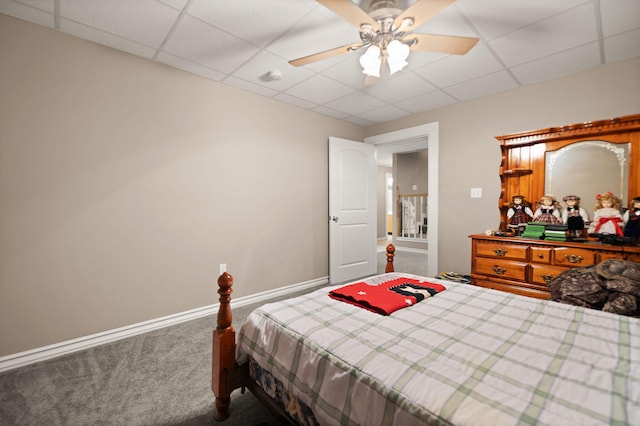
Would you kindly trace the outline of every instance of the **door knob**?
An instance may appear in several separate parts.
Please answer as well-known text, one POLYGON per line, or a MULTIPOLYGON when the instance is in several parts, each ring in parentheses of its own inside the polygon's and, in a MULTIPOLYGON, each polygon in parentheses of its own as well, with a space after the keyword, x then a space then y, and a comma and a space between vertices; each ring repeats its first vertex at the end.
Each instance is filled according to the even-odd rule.
POLYGON ((338 221, 338 217, 336 216, 331 216, 331 219, 332 221, 337 223, 338 221))

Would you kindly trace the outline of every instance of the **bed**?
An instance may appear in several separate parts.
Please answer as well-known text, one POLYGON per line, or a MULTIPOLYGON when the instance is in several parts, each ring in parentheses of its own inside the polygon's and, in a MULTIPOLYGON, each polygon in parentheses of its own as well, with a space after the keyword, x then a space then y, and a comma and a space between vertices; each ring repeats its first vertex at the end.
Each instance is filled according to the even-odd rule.
POLYGON ((465 284, 392 272, 357 281, 372 286, 381 286, 396 279, 440 284, 446 289, 419 302, 385 315, 328 296, 328 292, 342 286, 324 288, 303 296, 265 305, 252 312, 236 336, 231 326, 230 299, 232 280, 227 274, 219 278, 220 308, 213 343, 213 382, 218 419, 229 417, 229 393, 239 387, 247 387, 262 401, 274 406, 270 399, 285 391, 284 410, 296 418, 292 423, 314 424, 409 425, 433 424, 458 425, 621 425, 640 424, 640 319, 506 293, 465 284))

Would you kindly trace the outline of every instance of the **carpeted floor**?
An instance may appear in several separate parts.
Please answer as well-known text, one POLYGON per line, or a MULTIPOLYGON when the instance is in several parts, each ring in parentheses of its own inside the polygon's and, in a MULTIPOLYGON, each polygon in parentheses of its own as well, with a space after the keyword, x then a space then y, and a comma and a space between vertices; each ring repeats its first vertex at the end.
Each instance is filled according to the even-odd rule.
MULTIPOLYGON (((213 395, 210 389, 211 373, 211 333, 215 325, 215 317, 206 317, 31 365, 0 374, 0 425, 200 425, 215 424, 213 395)), ((237 390, 232 396, 230 420, 218 424, 222 426, 279 425, 278 421, 248 392, 243 395, 237 390)), ((401 251, 395 255, 396 270, 422 275, 426 274, 427 254, 401 251)), ((234 308, 234 329, 238 329, 254 306, 234 308)), ((386 264, 385 253, 378 253, 378 270, 383 271, 386 264)))

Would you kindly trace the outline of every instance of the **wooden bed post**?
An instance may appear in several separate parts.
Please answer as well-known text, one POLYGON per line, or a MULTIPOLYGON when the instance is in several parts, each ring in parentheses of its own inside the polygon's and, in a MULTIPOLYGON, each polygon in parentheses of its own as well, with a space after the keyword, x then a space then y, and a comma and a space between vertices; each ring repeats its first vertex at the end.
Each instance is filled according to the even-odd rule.
POLYGON ((230 304, 233 281, 233 277, 229 274, 225 272, 218 279, 218 291, 220 304, 217 316, 217 328, 213 331, 212 352, 212 382, 211 387, 213 392, 216 397, 215 401, 216 409, 216 420, 223 420, 229 417, 229 413, 230 395, 234 388, 233 380, 231 376, 235 369, 235 332, 232 326, 232 313, 230 304))
POLYGON ((395 249, 394 245, 390 243, 391 244, 388 244, 386 248, 387 258, 387 262, 385 270, 385 273, 394 272, 394 267, 393 262, 395 254, 394 255, 395 249))

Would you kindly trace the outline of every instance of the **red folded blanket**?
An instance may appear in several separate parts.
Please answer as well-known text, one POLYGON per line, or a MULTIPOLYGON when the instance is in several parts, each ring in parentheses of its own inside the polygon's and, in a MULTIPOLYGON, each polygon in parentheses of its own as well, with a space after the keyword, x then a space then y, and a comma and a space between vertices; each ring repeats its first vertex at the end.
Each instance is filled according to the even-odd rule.
POLYGON ((378 285, 373 285, 362 282, 352 284, 330 291, 329 296, 337 300, 343 301, 369 310, 384 315, 389 315, 393 312, 399 309, 410 306, 434 295, 446 289, 443 285, 420 281, 415 279, 405 278, 400 278, 391 280, 378 285))

